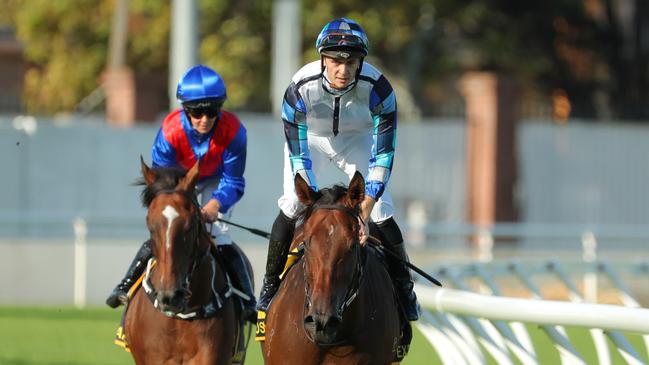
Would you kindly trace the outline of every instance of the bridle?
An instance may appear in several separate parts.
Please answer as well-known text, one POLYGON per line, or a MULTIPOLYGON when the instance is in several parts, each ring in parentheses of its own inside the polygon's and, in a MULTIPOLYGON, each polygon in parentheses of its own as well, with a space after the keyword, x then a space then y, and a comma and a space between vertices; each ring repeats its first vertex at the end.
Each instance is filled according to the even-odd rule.
MULTIPOLYGON (((355 263, 354 271, 351 282, 347 289, 344 300, 336 310, 337 317, 342 318, 344 312, 352 303, 358 294, 362 280, 364 276, 364 268, 367 255, 366 250, 362 249, 357 235, 351 247, 356 258, 355 263)), ((316 210, 320 209, 335 210, 346 213, 357 221, 359 217, 359 210, 336 204, 328 204, 326 205, 313 206, 311 214, 316 210)), ((305 286, 305 313, 309 309, 312 304, 309 283, 307 279, 307 273, 306 260, 302 259, 303 271, 305 286)), ((308 249, 308 242, 305 242, 305 254, 308 249)))
MULTIPOLYGON (((150 272, 154 265, 154 258, 149 259, 142 284, 144 290, 154 307, 162 312, 169 317, 175 317, 183 319, 204 318, 214 316, 223 305, 224 300, 230 297, 232 293, 230 280, 227 276, 227 286, 219 292, 214 286, 216 272, 216 259, 211 252, 211 244, 209 244, 204 251, 193 257, 190 268, 184 275, 182 281, 181 288, 191 296, 191 290, 189 289, 193 275, 202 262, 209 257, 212 271, 211 288, 213 294, 212 299, 208 304, 194 311, 187 313, 183 312, 163 311, 157 298, 158 292, 151 281, 150 272)), ((178 193, 189 199, 195 207, 195 212, 190 219, 192 220, 192 226, 185 232, 190 232, 188 236, 183 236, 185 240, 191 242, 194 246, 198 247, 201 235, 204 234, 204 226, 197 197, 193 194, 173 189, 165 189, 158 192, 156 195, 163 194, 171 194, 178 193)))

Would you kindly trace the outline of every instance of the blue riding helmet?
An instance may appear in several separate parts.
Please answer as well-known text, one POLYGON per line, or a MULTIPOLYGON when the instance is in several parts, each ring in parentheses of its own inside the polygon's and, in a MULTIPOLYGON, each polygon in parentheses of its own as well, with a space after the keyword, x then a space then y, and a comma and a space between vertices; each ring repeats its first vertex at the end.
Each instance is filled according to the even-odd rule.
POLYGON ((227 98, 226 89, 224 82, 220 75, 215 71, 208 67, 203 65, 197 65, 190 68, 180 79, 177 87, 176 98, 182 103, 204 99, 218 99, 223 101, 227 98))
POLYGON ((365 57, 368 53, 369 42, 365 32, 359 24, 352 20, 344 18, 340 18, 331 21, 325 25, 318 36, 316 43, 317 51, 322 54, 334 57, 348 58, 351 57, 365 57))

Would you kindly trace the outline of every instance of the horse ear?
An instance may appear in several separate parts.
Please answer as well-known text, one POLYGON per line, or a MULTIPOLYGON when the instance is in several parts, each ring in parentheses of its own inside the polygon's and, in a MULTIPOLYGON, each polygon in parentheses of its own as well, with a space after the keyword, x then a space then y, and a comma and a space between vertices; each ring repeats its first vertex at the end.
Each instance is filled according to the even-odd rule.
POLYGON ((155 180, 156 179, 156 175, 154 171, 146 165, 142 156, 140 156, 141 158, 141 169, 142 175, 147 186, 152 184, 155 180))
POLYGON ((295 191, 299 201, 306 205, 310 205, 314 204, 317 199, 316 193, 307 183, 300 174, 295 174, 294 181, 295 191))
POLYGON ((193 167, 188 171, 183 179, 179 182, 178 187, 179 189, 184 191, 193 192, 198 181, 200 169, 200 160, 197 160, 193 167))
POLYGON ((353 177, 350 182, 347 193, 351 206, 354 207, 358 206, 363 200, 365 195, 365 182, 363 177, 360 172, 356 171, 353 177))

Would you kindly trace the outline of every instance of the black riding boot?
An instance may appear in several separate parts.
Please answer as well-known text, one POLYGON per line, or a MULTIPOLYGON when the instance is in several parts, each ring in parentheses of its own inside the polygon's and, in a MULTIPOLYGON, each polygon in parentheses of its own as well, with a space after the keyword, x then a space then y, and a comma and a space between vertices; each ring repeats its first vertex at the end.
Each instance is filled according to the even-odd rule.
POLYGON ((398 259, 389 254, 386 255, 389 270, 398 295, 408 321, 416 321, 419 317, 419 305, 417 301, 416 295, 413 289, 414 285, 409 268, 403 263, 409 261, 408 257, 406 253, 401 232, 393 217, 377 225, 380 232, 380 238, 386 250, 388 250, 397 255, 398 259))
POLYGON ((112 308, 116 308, 122 304, 125 304, 127 300, 127 295, 129 290, 134 283, 144 271, 148 260, 152 257, 151 240, 147 240, 141 246, 122 280, 115 288, 106 300, 107 305, 112 308))
POLYGON ((249 301, 242 298, 244 304, 242 316, 245 320, 255 323, 257 318, 256 313, 256 301, 254 295, 253 282, 248 270, 248 265, 243 253, 239 247, 234 242, 231 244, 218 246, 219 252, 224 256, 224 262, 227 267, 229 273, 233 273, 236 277, 234 278, 236 286, 245 294, 250 297, 249 301))
POLYGON ((280 210, 280 211, 273 225, 269 242, 268 252, 266 266, 266 271, 257 306, 257 310, 266 312, 269 304, 279 287, 280 282, 279 277, 283 269, 286 262, 288 252, 295 228, 295 220, 288 217, 280 210))

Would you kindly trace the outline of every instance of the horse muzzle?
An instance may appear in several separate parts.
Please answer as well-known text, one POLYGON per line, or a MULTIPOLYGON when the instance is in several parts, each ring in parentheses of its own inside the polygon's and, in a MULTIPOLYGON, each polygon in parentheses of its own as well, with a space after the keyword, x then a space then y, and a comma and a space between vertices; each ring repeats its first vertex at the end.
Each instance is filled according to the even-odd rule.
POLYGON ((304 319, 304 327, 309 336, 313 341, 315 343, 319 345, 330 345, 336 342, 339 327, 342 322, 342 318, 334 315, 313 313, 307 315, 304 319))
POLYGON ((182 288, 168 291, 160 291, 156 298, 157 303, 160 310, 166 313, 168 312, 173 313, 181 313, 186 310, 189 300, 190 292, 186 289, 182 288))

